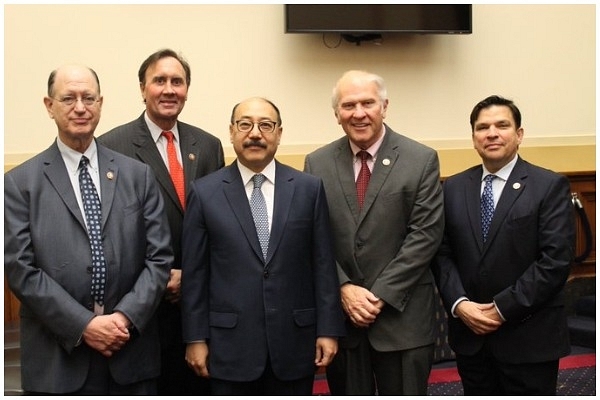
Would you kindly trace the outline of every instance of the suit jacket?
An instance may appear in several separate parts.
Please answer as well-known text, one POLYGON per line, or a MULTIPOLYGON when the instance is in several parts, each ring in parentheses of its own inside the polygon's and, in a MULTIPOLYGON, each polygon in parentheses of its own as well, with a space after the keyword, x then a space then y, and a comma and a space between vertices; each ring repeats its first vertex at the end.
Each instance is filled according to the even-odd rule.
MULTIPOLYGON (((109 131, 98 138, 99 142, 116 151, 148 164, 153 170, 159 185, 165 204, 165 208, 171 233, 173 250, 175 257, 172 267, 181 269, 181 240, 184 211, 181 206, 167 167, 160 154, 147 126, 143 112, 139 118, 109 131)), ((186 193, 193 181, 224 166, 224 153, 220 140, 214 136, 194 126, 178 121, 177 125, 185 180, 186 193)), ((164 351, 170 351, 175 347, 181 348, 181 321, 179 307, 164 300, 159 309, 161 340, 164 351)), ((185 364, 182 356, 181 362, 185 364)))
MULTIPOLYGON (((71 392, 81 388, 87 376, 92 349, 85 344, 77 345, 83 331, 94 315, 91 293, 91 252, 83 214, 80 210, 65 165, 55 142, 50 148, 7 173, 4 178, 5 200, 5 271, 10 288, 20 300, 22 384, 24 390, 53 393, 71 392)), ((102 233, 107 269, 107 284, 105 294, 105 313, 120 311, 130 319, 135 328, 130 341, 109 359, 110 372, 118 383, 127 384, 156 377, 159 372, 159 344, 154 313, 164 291, 173 257, 167 223, 163 211, 163 202, 150 167, 98 145, 102 207, 102 233)))
MULTIPOLYGON (((368 330, 370 344, 378 351, 396 351, 419 347, 433 343, 434 311, 434 283, 429 264, 441 241, 443 230, 443 203, 437 153, 424 145, 396 133, 386 126, 386 133, 378 153, 368 187, 362 212, 358 207, 353 166, 353 155, 347 137, 343 137, 308 155, 305 161, 305 171, 323 178, 329 204, 340 285, 347 282, 364 287, 385 301, 386 305, 368 330)), ((349 348, 357 346, 363 328, 356 328, 347 320, 347 337, 340 343, 349 348)))
POLYGON ((184 220, 183 251, 182 304, 184 342, 207 340, 209 344, 209 370, 213 378, 237 381, 257 380, 264 371, 268 358, 277 377, 283 380, 304 378, 315 373, 315 344, 318 336, 340 337, 344 334, 341 308, 333 255, 325 194, 321 180, 276 162, 274 207, 267 259, 263 258, 249 203, 236 162, 193 183, 189 198, 189 203, 184 220))
POLYGON ((486 242, 482 242, 480 206, 482 167, 476 166, 447 179, 444 184, 446 227, 443 243, 436 258, 434 269, 440 292, 449 316, 452 305, 462 296, 479 303, 495 302, 506 321, 496 332, 488 335, 476 335, 458 318, 449 317, 449 343, 457 354, 473 355, 487 342, 496 359, 509 363, 528 363, 554 360, 569 353, 568 332, 564 311, 563 292, 573 255, 574 235, 574 217, 568 181, 565 177, 533 165, 519 158, 498 200, 486 242))

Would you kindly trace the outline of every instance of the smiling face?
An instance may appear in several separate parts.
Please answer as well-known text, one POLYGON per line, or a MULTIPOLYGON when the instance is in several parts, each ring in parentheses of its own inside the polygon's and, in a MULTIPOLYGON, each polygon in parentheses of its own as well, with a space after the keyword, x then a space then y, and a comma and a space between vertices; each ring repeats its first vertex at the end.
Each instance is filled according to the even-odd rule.
POLYGON ((336 94, 337 104, 335 104, 334 109, 337 120, 351 141, 361 148, 366 149, 375 143, 383 133, 383 121, 386 115, 388 100, 381 97, 379 89, 371 74, 359 71, 354 71, 344 75, 338 82, 336 88, 336 94))
POLYGON ((77 65, 67 65, 56 70, 54 77, 54 82, 51 86, 49 96, 44 97, 44 103, 50 118, 54 119, 58 129, 58 134, 61 141, 70 147, 83 153, 87 148, 93 139, 95 130, 99 122, 103 99, 100 93, 100 88, 95 76, 88 67, 77 65), (74 101, 71 105, 67 103, 74 101))
POLYGON ((146 110, 148 115, 151 120, 164 130, 168 130, 172 128, 185 105, 187 99, 188 87, 185 70, 179 61, 173 57, 163 57, 147 68, 144 81, 140 83, 141 94, 146 104, 146 110))
POLYGON ((492 105, 492 106, 482 109, 474 122, 473 127, 472 139, 475 148, 482 159, 485 166, 490 172, 495 173, 512 160, 515 156, 521 143, 524 131, 522 127, 517 127, 509 107, 502 105, 492 105))

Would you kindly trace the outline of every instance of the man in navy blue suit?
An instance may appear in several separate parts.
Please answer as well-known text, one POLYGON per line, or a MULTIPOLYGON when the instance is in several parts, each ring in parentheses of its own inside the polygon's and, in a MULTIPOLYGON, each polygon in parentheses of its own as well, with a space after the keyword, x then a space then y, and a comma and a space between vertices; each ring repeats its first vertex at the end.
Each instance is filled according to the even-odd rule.
POLYGON ((186 359, 190 367, 199 375, 210 378, 212 395, 311 395, 315 370, 330 364, 337 351, 337 339, 344 334, 344 329, 326 197, 321 179, 301 172, 277 162, 274 157, 282 135, 281 117, 278 108, 265 98, 250 98, 236 105, 232 112, 229 135, 238 159, 231 165, 195 181, 190 189, 183 230, 182 300, 183 338, 187 344, 186 359), (268 244, 259 240, 250 204, 253 188, 253 177, 258 174, 265 179, 260 188, 265 198, 268 227, 268 244))
POLYGON ((563 294, 573 256, 574 236, 574 218, 568 180, 564 176, 528 163, 517 154, 524 134, 520 111, 513 102, 498 96, 491 96, 475 105, 470 118, 473 143, 483 163, 447 179, 443 184, 446 220, 444 238, 434 264, 434 274, 449 317, 449 343, 455 353, 465 395, 555 395, 559 360, 570 352, 563 294), (491 185, 493 216, 486 236, 481 218, 485 209, 480 206, 486 176, 494 174, 491 185))

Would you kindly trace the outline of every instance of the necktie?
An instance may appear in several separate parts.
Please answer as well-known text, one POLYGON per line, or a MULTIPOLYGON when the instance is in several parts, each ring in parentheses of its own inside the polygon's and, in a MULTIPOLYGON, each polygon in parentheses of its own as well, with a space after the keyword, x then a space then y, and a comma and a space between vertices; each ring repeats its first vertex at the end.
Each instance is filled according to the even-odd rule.
POLYGON ((490 224, 493 216, 494 210, 494 202, 492 186, 492 180, 497 176, 489 174, 485 178, 485 184, 481 199, 481 213, 482 225, 483 241, 485 242, 487 238, 488 233, 490 224))
POLYGON ((370 178, 371 173, 367 164, 367 160, 370 158, 370 154, 366 151, 362 150, 357 153, 357 156, 361 158, 361 168, 358 175, 356 182, 357 196, 358 200, 359 208, 362 209, 364 202, 365 196, 370 178))
POLYGON ((257 233, 262 250, 264 260, 266 260, 267 251, 268 249, 269 233, 268 214, 265 199, 261 190, 261 186, 266 178, 263 174, 257 174, 252 177, 254 186, 251 196, 250 204, 257 233))
POLYGON ((182 167, 178 160, 174 142, 174 134, 170 131, 165 131, 161 133, 167 140, 167 152, 170 176, 175 188, 181 204, 184 209, 185 207, 185 189, 183 168, 182 167))
POLYGON ((87 157, 82 156, 79 166, 79 182, 85 216, 87 225, 92 257, 92 283, 91 292, 94 299, 101 307, 104 303, 104 289, 106 281, 106 266, 101 235, 101 204, 95 187, 87 168, 89 161, 87 157))

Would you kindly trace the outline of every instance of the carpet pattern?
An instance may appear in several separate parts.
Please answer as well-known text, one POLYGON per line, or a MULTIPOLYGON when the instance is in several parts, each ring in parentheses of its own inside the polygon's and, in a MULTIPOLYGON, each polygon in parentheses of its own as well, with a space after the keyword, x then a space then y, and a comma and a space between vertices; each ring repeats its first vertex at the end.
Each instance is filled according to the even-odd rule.
MULTIPOLYGON (((596 396, 596 357, 595 353, 587 353, 568 356, 560 360, 557 387, 557 395, 562 396, 596 396)), ((428 396, 458 396, 463 395, 463 388, 458 374, 455 367, 448 368, 433 368, 429 379, 428 396)), ((321 374, 316 376, 313 393, 315 395, 329 395, 329 391, 325 375, 321 374)))

